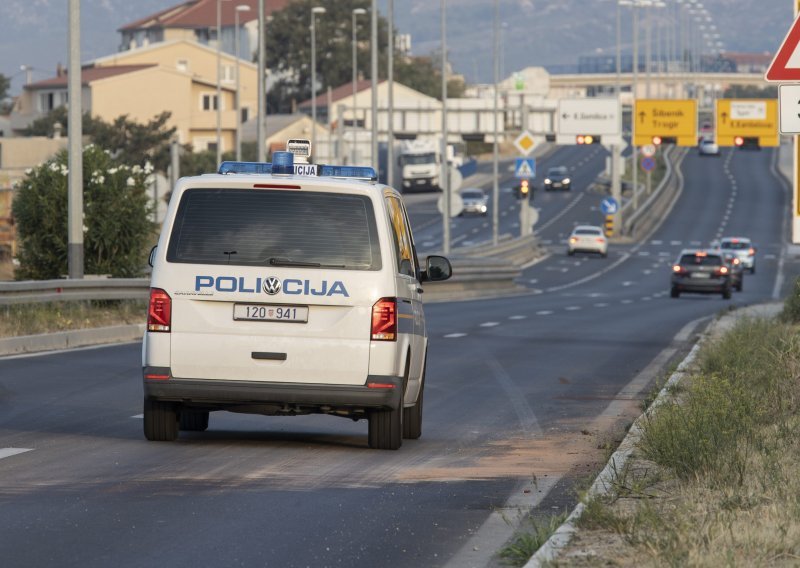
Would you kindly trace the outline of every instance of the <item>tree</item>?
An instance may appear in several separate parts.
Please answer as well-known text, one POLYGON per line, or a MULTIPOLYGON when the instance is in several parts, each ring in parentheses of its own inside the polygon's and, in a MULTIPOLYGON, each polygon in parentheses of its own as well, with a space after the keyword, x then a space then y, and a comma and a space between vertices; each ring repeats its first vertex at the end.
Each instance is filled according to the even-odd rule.
MULTIPOLYGON (((169 152, 169 142, 176 130, 174 127, 168 128, 166 124, 170 117, 170 113, 165 111, 144 124, 130 120, 127 115, 120 116, 111 123, 93 117, 88 113, 84 113, 82 120, 83 133, 95 143, 111 152, 122 163, 130 165, 140 165, 149 160, 158 171, 165 171, 170 163, 169 152)), ((62 124, 64 135, 69 131, 67 107, 59 107, 33 122, 25 133, 30 136, 51 136, 56 122, 62 124)))
MULTIPOLYGON (((266 37, 267 66, 278 79, 268 95, 268 112, 291 112, 293 104, 308 100, 311 95, 311 38, 309 29, 312 7, 323 6, 327 12, 316 16, 316 60, 317 94, 324 93, 328 86, 335 88, 352 81, 352 10, 357 8, 370 9, 370 0, 295 0, 282 10, 275 12, 266 37)), ((409 87, 434 97, 441 98, 441 76, 433 57, 417 57, 407 58, 396 55, 394 59, 395 80, 409 87)), ((370 45, 371 25, 369 16, 357 17, 357 57, 358 73, 364 77, 370 77, 371 61, 370 45)), ((388 22, 382 17, 378 18, 378 37, 379 79, 384 80, 386 76, 388 22)), ((455 97, 463 94, 463 85, 456 81, 450 81, 447 95, 455 97)))
MULTIPOLYGON (((90 274, 109 274, 115 277, 133 277, 141 275, 154 229, 146 188, 151 184, 152 165, 146 162, 141 166, 129 166, 118 162, 106 151, 95 145, 88 145, 83 152, 84 190, 84 255, 86 272, 90 274)), ((18 186, 12 208, 17 227, 20 266, 16 273, 18 279, 55 279, 68 272, 67 192, 68 152, 62 151, 49 161, 29 171, 18 186)))
POLYGON ((9 114, 11 105, 7 99, 9 98, 10 79, 4 75, 0 73, 0 114, 9 114))

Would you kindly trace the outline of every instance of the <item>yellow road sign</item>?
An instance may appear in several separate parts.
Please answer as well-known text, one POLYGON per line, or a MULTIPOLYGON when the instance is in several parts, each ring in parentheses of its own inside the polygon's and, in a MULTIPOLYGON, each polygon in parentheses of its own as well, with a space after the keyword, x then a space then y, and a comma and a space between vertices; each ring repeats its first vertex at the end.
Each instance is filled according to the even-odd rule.
POLYGON ((757 139, 760 146, 779 146, 778 109, 778 99, 719 99, 716 103, 716 140, 719 146, 732 146, 737 145, 737 139, 757 139))
POLYGON ((675 143, 680 146, 697 146, 697 104, 695 100, 674 100, 642 99, 635 100, 633 121, 634 125, 634 144, 638 146, 651 144, 655 136, 665 139, 675 139, 675 143))

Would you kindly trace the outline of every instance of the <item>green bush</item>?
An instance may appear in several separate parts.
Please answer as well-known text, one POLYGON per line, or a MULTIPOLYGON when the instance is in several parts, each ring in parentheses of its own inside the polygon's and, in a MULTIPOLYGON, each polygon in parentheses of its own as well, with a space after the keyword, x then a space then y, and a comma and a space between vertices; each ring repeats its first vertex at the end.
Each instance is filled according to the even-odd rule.
MULTIPOLYGON (((151 180, 152 166, 148 163, 131 166, 116 162, 107 152, 95 145, 88 145, 83 151, 84 203, 84 271, 88 274, 108 274, 114 277, 134 277, 142 274, 154 227, 150 219, 151 211, 146 190, 151 180)), ((18 255, 20 266, 16 273, 17 279, 51 279, 60 277, 68 272, 68 154, 64 150, 48 162, 30 170, 17 187, 13 208, 20 248, 18 255)))
POLYGON ((780 316, 783 321, 793 323, 800 323, 800 278, 795 280, 792 292, 789 295, 784 302, 784 307, 780 316))

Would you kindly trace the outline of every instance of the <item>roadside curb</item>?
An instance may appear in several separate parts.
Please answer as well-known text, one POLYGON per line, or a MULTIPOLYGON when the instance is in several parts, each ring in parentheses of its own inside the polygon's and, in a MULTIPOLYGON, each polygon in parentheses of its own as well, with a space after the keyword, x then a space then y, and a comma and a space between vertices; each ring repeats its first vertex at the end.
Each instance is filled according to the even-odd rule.
POLYGON ((577 523, 584 511, 586 499, 606 495, 611 491, 615 474, 623 468, 641 439, 643 431, 642 424, 656 409, 666 401, 672 388, 685 377, 704 343, 718 334, 732 327, 738 319, 745 317, 772 317, 778 313, 782 304, 778 302, 770 302, 745 307, 724 315, 710 322, 688 354, 681 362, 666 382, 651 405, 636 419, 618 448, 612 455, 604 468, 593 482, 584 499, 579 502, 567 518, 522 568, 541 568, 558 559, 559 553, 566 548, 577 531, 577 523))
POLYGON ((97 345, 136 341, 142 338, 146 325, 142 323, 75 330, 61 332, 4 338, 0 339, 0 356, 6 356, 66 349, 97 345))

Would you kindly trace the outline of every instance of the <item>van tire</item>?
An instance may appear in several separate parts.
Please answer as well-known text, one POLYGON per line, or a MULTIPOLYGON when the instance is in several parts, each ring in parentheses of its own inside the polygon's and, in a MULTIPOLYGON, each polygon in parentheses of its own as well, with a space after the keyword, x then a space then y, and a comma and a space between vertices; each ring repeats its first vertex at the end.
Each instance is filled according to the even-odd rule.
POLYGON ((202 432, 207 430, 209 422, 209 411, 194 411, 185 409, 180 411, 179 426, 180 431, 193 431, 202 432))
POLYGON ((404 410, 402 406, 402 399, 400 399, 396 408, 375 410, 370 411, 368 417, 368 433, 369 447, 374 449, 395 450, 399 449, 402 444, 402 440, 403 426, 402 422, 404 410))
POLYGON ((146 398, 144 401, 143 413, 144 411, 144 434, 147 440, 154 441, 173 441, 177 439, 179 432, 179 427, 178 414, 174 403, 165 402, 146 398))

